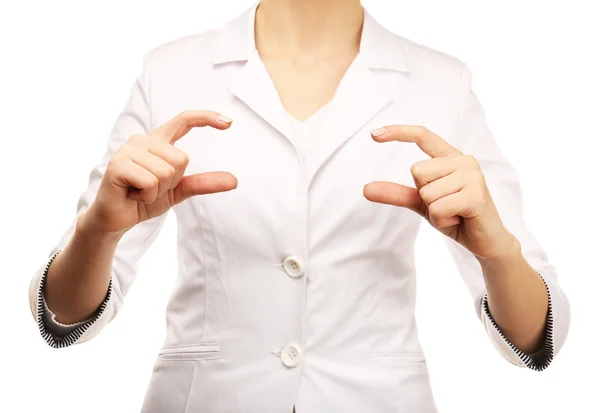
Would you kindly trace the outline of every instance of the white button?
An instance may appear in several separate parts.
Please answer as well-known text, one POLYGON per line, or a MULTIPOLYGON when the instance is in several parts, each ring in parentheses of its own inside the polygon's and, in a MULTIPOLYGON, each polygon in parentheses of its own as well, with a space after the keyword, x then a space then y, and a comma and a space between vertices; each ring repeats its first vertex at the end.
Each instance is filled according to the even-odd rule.
POLYGON ((294 256, 290 256, 283 261, 283 265, 284 269, 289 276, 294 277, 299 277, 304 274, 304 270, 303 266, 298 258, 294 256))
POLYGON ((302 356, 302 352, 299 346, 292 344, 288 344, 282 351, 280 356, 284 365, 291 368, 298 366, 301 362, 302 356))

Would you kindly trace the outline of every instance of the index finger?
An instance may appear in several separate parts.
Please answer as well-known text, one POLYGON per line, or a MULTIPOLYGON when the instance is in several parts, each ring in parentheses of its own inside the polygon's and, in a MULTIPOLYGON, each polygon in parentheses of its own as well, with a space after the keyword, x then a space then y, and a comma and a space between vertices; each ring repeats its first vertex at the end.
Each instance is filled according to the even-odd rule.
POLYGON ((149 134, 171 144, 174 144, 178 140, 184 136, 194 127, 199 127, 210 126, 219 129, 227 129, 231 124, 232 120, 216 112, 200 110, 192 110, 182 112, 166 122, 149 134))
POLYGON ((386 142, 394 140, 402 142, 412 142, 417 144, 420 149, 433 158, 453 155, 457 154, 461 154, 461 152, 443 139, 423 126, 411 125, 393 125, 371 131, 371 133, 374 139, 379 142, 386 142))

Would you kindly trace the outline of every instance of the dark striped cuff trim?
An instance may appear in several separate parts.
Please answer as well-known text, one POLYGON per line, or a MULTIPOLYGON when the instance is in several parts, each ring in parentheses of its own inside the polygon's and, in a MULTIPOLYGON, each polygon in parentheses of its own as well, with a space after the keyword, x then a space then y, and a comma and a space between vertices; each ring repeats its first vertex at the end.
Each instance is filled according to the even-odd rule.
POLYGON ((63 337, 58 337, 52 334, 46 327, 43 316, 44 315, 43 294, 44 287, 48 270, 53 261, 60 252, 60 249, 48 260, 40 281, 38 292, 37 305, 37 320, 39 331, 47 344, 54 348, 62 348, 67 347, 73 344, 98 320, 105 310, 112 294, 112 279, 110 282, 107 294, 104 300, 101 304, 96 314, 88 321, 78 327, 68 334, 63 337))
POLYGON ((505 341, 520 359, 530 370, 541 371, 547 368, 550 364, 554 356, 553 335, 553 316, 551 296, 548 285, 541 275, 540 276, 546 287, 548 295, 548 310, 545 333, 545 337, 543 349, 532 355, 528 355, 523 352, 514 346, 506 337, 493 319, 489 310, 487 293, 484 297, 483 304, 485 313, 497 331, 505 341))

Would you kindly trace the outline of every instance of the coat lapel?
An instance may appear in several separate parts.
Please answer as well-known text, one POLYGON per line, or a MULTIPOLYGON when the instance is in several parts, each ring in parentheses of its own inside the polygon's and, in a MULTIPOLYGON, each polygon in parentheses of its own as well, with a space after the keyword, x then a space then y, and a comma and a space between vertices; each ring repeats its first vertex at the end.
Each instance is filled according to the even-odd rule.
MULTIPOLYGON (((400 117, 409 121, 413 118, 411 114, 416 108, 417 94, 409 75, 410 71, 398 37, 377 23, 365 9, 360 51, 344 76, 329 107, 325 122, 320 128, 320 143, 306 160, 305 167, 309 185, 322 167, 340 147, 386 107, 393 103, 400 117), (394 101, 395 96, 402 97, 402 102, 394 101)), ((257 2, 246 12, 218 31, 212 60, 228 90, 241 100, 252 110, 293 143, 291 129, 278 93, 256 49, 254 34, 255 11, 261 2, 257 2)))
POLYGON ((261 2, 257 2, 244 13, 217 31, 217 35, 212 57, 212 62, 226 88, 274 128, 290 140, 290 126, 276 88, 256 49, 254 31, 256 11, 261 2))
MULTIPOLYGON (((416 119, 418 93, 410 76, 410 70, 397 36, 379 25, 365 9, 362 35, 359 53, 342 80, 331 105, 326 121, 319 130, 319 144, 306 160, 307 178, 310 185, 321 168, 343 145, 389 105, 394 104, 394 118, 409 123, 416 119), (401 97, 400 101, 394 98, 401 97)), ((365 138, 369 139, 367 130, 365 138)))
POLYGON ((342 145, 391 102, 390 96, 382 91, 376 82, 371 71, 365 63, 360 53, 347 71, 339 86, 335 96, 327 113, 326 121, 319 128, 319 143, 308 157, 305 166, 309 184, 320 168, 342 145))
POLYGON ((257 51, 254 50, 249 57, 247 62, 237 75, 233 77, 226 83, 226 87, 252 110, 273 127, 292 142, 290 134, 291 129, 282 104, 277 91, 257 51))

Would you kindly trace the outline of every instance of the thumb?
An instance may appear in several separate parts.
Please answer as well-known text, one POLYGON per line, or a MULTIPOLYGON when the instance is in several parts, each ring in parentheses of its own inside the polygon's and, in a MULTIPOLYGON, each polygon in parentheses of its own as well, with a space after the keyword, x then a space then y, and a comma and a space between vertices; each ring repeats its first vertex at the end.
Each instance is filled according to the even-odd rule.
POLYGON ((237 178, 230 173, 226 172, 207 172, 188 176, 184 176, 176 187, 172 189, 174 197, 175 204, 178 204, 191 197, 197 195, 201 195, 228 191, 236 188, 238 183, 237 178))
POLYGON ((417 189, 403 185, 391 182, 386 182, 378 181, 370 183, 364 187, 363 194, 368 200, 375 202, 407 208, 415 212, 424 217, 428 211, 425 203, 420 196, 417 189))

